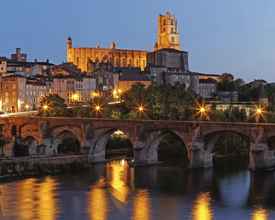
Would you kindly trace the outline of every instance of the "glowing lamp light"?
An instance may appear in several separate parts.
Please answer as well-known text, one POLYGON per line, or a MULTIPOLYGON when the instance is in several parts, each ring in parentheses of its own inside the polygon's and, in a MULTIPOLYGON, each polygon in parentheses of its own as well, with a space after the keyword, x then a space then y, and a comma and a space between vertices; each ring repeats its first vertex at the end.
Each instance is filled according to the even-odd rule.
POLYGON ((50 108, 49 107, 48 105, 43 105, 43 110, 46 111, 50 108))
POLYGON ((25 106, 26 111, 27 109, 28 111, 30 107, 27 103, 25 106))
POLYGON ((203 104, 199 104, 196 109, 197 109, 197 113, 196 113, 201 119, 206 118, 204 119, 209 119, 209 115, 208 114, 210 109, 209 108, 209 107, 203 104))
POLYGON ((101 106, 97 105, 95 107, 95 111, 98 112, 102 111, 101 110, 101 106))
POLYGON ((91 95, 93 98, 98 97, 101 95, 99 93, 94 91, 94 92, 91 93, 91 95))
POLYGON ((263 109, 261 108, 257 108, 256 111, 257 116, 258 115, 262 115, 263 113, 263 109))
POLYGON ((203 114, 207 113, 206 112, 206 111, 205 107, 200 107, 199 112, 203 114))
POLYGON ((140 105, 138 108, 139 113, 140 112, 144 112, 145 109, 144 109, 143 105, 140 105))
POLYGON ((76 93, 72 95, 72 100, 75 101, 79 101, 80 97, 78 93, 76 93))

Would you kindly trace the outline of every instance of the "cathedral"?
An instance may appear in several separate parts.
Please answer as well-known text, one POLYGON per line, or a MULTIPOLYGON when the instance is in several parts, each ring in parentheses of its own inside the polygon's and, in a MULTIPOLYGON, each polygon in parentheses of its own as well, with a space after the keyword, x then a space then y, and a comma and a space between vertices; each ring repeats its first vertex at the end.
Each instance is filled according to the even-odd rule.
MULTIPOLYGON (((75 64, 81 71, 86 72, 90 72, 92 64, 97 63, 109 63, 115 67, 136 67, 144 70, 147 65, 148 59, 148 51, 143 50, 127 49, 122 49, 118 48, 115 42, 111 43, 110 48, 102 48, 98 46, 91 48, 74 48, 72 39, 69 37, 67 40, 67 62, 75 64)), ((178 29, 177 21, 176 17, 169 12, 164 15, 160 15, 158 19, 158 28, 157 41, 154 48, 154 52, 162 49, 171 49, 180 50, 180 35, 178 29)))

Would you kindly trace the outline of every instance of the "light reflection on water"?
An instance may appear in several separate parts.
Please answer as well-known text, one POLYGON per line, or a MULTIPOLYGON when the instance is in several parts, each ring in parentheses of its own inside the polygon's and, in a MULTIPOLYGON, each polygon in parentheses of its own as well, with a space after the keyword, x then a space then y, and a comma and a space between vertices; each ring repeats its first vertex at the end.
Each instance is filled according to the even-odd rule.
POLYGON ((193 216, 193 220, 212 220, 213 218, 212 210, 211 205, 211 198, 209 193, 200 193, 195 201, 193 211, 192 210, 193 216))
POLYGON ((275 219, 275 199, 275 178, 273 173, 261 176, 254 175, 247 171, 226 172, 222 174, 210 171, 205 172, 195 171, 189 173, 180 168, 155 167, 131 168, 126 161, 115 161, 104 165, 95 166, 89 171, 81 173, 56 177, 34 178, 0 184, 0 219, 7 220, 37 220, 77 219, 98 220, 118 220, 122 219, 141 220, 160 220, 169 219, 205 220, 222 219, 262 220, 275 219))
POLYGON ((255 209, 252 215, 252 220, 267 220, 268 218, 268 214, 266 210, 265 209, 261 209, 262 208, 258 209, 255 209))

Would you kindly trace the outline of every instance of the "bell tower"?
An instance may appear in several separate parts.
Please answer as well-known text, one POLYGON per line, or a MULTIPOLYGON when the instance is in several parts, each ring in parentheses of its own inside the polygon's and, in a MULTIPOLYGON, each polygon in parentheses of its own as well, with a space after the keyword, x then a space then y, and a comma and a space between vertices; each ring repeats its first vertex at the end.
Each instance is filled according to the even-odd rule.
POLYGON ((66 50, 67 48, 67 62, 72 62, 72 51, 73 47, 72 38, 70 37, 68 37, 66 45, 67 46, 66 50))
POLYGON ((178 50, 180 50, 180 35, 178 31, 178 28, 177 21, 176 17, 169 12, 165 12, 167 13, 164 15, 159 15, 158 20, 158 32, 157 41, 155 46, 155 50, 163 49, 166 48, 170 48, 178 50))

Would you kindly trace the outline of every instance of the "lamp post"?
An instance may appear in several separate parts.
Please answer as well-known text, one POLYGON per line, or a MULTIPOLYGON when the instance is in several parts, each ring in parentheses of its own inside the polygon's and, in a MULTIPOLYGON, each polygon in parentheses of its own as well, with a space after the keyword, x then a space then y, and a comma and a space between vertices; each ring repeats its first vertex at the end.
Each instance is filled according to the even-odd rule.
POLYGON ((28 111, 29 111, 30 107, 27 103, 25 106, 25 110, 28 111))
POLYGON ((102 107, 100 105, 96 105, 94 108, 95 114, 96 112, 96 116, 97 118, 99 114, 102 110, 102 107))
POLYGON ((46 103, 45 105, 42 106, 44 107, 42 107, 44 111, 46 111, 50 108, 49 107, 46 103))
POLYGON ((262 108, 263 107, 257 106, 255 112, 255 117, 256 123, 259 123, 261 118, 263 118, 264 113, 264 109, 262 108))
POLYGON ((137 108, 138 114, 139 114, 139 118, 142 118, 143 113, 144 115, 145 109, 144 105, 140 104, 137 108))
POLYGON ((205 105, 203 104, 201 104, 197 106, 197 111, 196 115, 198 115, 200 119, 204 119, 204 117, 207 121, 209 118, 209 113, 210 109, 205 105))

